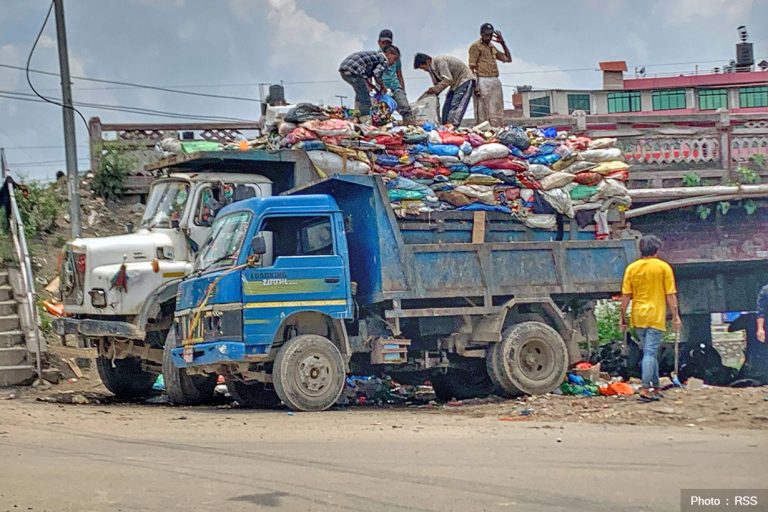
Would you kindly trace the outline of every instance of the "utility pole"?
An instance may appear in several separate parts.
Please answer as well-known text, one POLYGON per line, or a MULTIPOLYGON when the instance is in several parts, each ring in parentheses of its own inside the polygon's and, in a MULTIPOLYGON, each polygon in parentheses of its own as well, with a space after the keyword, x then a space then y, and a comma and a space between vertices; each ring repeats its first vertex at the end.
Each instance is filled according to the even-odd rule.
POLYGON ((66 160, 70 221, 72 238, 79 237, 81 228, 80 217, 79 178, 78 173, 76 147, 76 137, 70 75, 68 60, 68 54, 63 4, 63 0, 53 0, 54 2, 61 82, 62 91, 64 136, 66 160))
POLYGON ((348 98, 348 96, 342 95, 335 95, 335 97, 339 98, 341 108, 342 107, 344 107, 344 105, 343 100, 347 98, 348 98))

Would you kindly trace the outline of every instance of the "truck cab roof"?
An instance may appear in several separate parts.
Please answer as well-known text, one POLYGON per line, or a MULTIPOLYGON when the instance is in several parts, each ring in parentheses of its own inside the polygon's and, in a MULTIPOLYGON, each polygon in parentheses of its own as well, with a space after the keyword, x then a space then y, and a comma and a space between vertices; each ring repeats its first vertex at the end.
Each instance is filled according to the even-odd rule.
POLYGON ((248 211, 256 215, 269 214, 285 214, 296 215, 339 212, 340 210, 334 198, 328 195, 320 194, 306 194, 308 195, 285 196, 274 196, 266 198, 252 198, 234 203, 225 207, 218 213, 217 217, 240 211, 248 211))

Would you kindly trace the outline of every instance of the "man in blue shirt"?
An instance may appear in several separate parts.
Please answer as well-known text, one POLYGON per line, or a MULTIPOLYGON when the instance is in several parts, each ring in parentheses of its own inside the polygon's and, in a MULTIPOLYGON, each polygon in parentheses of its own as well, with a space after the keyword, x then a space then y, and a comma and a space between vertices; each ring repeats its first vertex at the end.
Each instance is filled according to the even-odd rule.
POLYGON ((768 315, 768 283, 759 292, 757 300, 757 331, 756 336, 759 342, 766 343, 765 320, 768 315))
POLYGON ((394 64, 389 65, 382 76, 382 80, 386 88, 390 90, 390 94, 396 102, 398 107, 398 111, 403 118, 404 124, 413 124, 415 121, 413 117, 407 97, 402 72, 399 49, 393 45, 393 34, 391 30, 387 29, 383 29, 379 34, 378 45, 382 51, 393 50, 397 52, 397 59, 394 64))

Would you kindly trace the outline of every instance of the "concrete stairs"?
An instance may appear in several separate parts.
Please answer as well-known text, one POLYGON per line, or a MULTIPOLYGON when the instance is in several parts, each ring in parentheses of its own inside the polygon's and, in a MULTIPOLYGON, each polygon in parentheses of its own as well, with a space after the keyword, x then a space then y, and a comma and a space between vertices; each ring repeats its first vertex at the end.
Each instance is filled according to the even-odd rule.
POLYGON ((0 267, 0 387, 29 384, 35 379, 36 374, 35 369, 31 363, 31 355, 27 350, 18 312, 18 304, 15 299, 9 280, 8 273, 0 267))

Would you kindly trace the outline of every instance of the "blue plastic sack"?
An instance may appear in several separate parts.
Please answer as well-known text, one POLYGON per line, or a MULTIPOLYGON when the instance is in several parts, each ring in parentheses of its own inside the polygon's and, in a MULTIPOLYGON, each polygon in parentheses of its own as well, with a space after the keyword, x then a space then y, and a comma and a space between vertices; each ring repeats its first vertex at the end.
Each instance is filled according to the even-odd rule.
POLYGON ((376 155, 376 164, 385 167, 397 167, 400 163, 399 158, 395 156, 384 154, 376 155))
POLYGON ((513 212, 509 208, 499 205, 490 205, 478 202, 474 203, 457 208, 457 210, 466 211, 493 211, 510 214, 513 212))
POLYGON ((547 138, 553 139, 557 137, 557 131, 555 127, 551 127, 541 130, 544 137, 547 138))
POLYGON ((459 147, 462 152, 466 155, 470 154, 472 151, 472 146, 469 142, 465 142, 460 145, 459 147))
POLYGON ((308 151, 320 150, 323 151, 327 149, 323 141, 317 140, 306 140, 298 143, 293 146, 294 148, 301 149, 308 151))
POLYGON ((518 158, 525 159, 527 160, 529 157, 529 155, 526 155, 523 151, 518 148, 514 146, 510 146, 510 151, 512 155, 518 158))
POLYGON ((571 373, 570 372, 567 376, 568 382, 572 384, 582 386, 586 384, 585 379, 582 377, 578 375, 571 373))
POLYGON ((538 149, 536 156, 540 156, 547 155, 555 153, 558 146, 556 143, 548 142, 541 145, 538 149))
POLYGON ((470 167, 466 164, 460 163, 456 164, 452 164, 447 167, 451 172, 469 172, 470 167))
POLYGON ((384 94, 376 94, 375 97, 376 101, 386 104, 390 112, 393 112, 397 110, 397 104, 395 100, 391 96, 384 94))
POLYGON ((423 129, 428 132, 432 131, 435 129, 435 125, 429 122, 425 122, 422 126, 423 129))
POLYGON ((541 155, 537 155, 528 159, 529 163, 534 164, 539 164, 543 165, 550 166, 562 158, 556 153, 551 154, 541 155))

